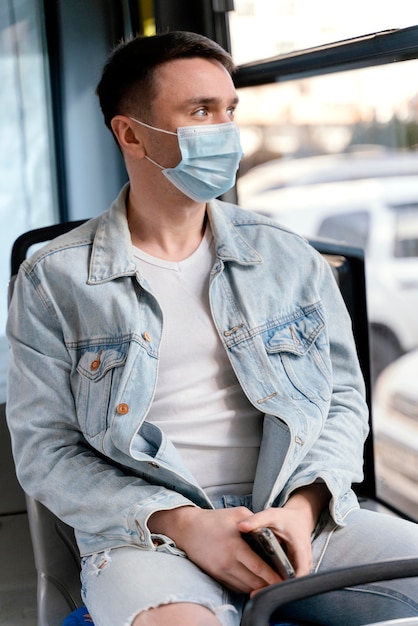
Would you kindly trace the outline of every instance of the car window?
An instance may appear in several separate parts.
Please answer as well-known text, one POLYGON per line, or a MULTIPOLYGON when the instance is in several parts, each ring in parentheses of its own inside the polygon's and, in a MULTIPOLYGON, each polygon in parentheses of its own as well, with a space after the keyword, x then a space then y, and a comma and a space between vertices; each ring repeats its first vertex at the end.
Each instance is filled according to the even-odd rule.
POLYGON ((396 220, 394 248, 394 256, 399 258, 408 257, 418 257, 418 204, 406 204, 392 207, 396 214, 396 220))
POLYGON ((367 248, 370 226, 370 215, 367 210, 355 212, 349 212, 337 215, 329 216, 322 221, 318 229, 318 235, 322 237, 334 239, 339 241, 343 241, 351 245, 357 246, 365 249, 367 248))

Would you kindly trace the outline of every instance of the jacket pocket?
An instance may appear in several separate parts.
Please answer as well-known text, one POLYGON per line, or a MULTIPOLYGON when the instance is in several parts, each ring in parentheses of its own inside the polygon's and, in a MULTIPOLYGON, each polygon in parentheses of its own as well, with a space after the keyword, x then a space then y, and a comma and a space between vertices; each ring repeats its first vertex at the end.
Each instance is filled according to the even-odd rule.
POLYGON ((113 405, 112 400, 116 395, 126 360, 129 344, 124 344, 108 346, 104 345, 87 348, 81 355, 77 364, 76 391, 77 414, 81 428, 87 436, 94 437, 107 428, 109 409, 113 405))
POLYGON ((311 307, 302 314, 292 316, 291 320, 273 327, 263 333, 265 348, 276 371, 281 370, 285 373, 286 391, 293 399, 300 399, 302 395, 312 401, 322 400, 327 402, 331 399, 332 385, 332 373, 328 338, 322 308, 319 304, 316 308, 311 307))

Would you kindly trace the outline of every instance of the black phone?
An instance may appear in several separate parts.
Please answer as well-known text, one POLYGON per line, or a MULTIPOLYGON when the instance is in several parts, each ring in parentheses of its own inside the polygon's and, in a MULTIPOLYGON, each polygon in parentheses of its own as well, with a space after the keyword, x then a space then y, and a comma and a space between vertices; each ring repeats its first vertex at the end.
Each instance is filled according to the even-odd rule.
POLYGON ((295 571, 284 550, 271 529, 264 527, 253 531, 249 533, 242 533, 244 539, 255 552, 264 560, 284 579, 295 577, 295 571))

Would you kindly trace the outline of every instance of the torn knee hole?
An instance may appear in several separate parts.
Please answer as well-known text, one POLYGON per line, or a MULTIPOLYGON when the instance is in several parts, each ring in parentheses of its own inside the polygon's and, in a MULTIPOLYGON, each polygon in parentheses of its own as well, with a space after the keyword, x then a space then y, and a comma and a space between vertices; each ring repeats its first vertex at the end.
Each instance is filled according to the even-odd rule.
POLYGON ((96 576, 106 569, 106 567, 110 564, 112 560, 110 555, 107 551, 99 555, 96 555, 96 558, 92 558, 89 564, 89 571, 88 573, 96 575, 96 576))
MULTIPOLYGON (((146 624, 154 624, 153 618, 156 617, 156 613, 162 618, 165 609, 172 607, 181 611, 200 610, 202 609, 217 619, 217 612, 222 612, 223 606, 216 610, 207 605, 180 599, 174 596, 168 596, 164 601, 157 605, 146 607, 136 614, 132 621, 130 622, 131 626, 146 626, 146 624), (151 622, 147 622, 149 618, 151 622)), ((228 608, 235 608, 228 605, 228 608)))

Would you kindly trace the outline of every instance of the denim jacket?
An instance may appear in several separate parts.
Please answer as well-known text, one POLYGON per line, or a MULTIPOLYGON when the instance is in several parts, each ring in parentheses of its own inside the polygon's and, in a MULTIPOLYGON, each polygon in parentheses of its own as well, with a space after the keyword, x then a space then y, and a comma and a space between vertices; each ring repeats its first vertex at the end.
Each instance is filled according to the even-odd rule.
MULTIPOLYGON (((8 391, 8 416, 18 477, 25 491, 50 509, 75 529, 81 555, 128 544, 152 550, 147 520, 154 511, 190 504, 211 509, 211 503, 161 429, 145 420, 156 388, 163 315, 149 285, 136 269, 124 203, 129 187, 125 187, 108 211, 46 245, 22 265, 14 287, 7 328, 11 351, 8 391)), ((326 483, 332 495, 330 507, 335 521, 342 525, 345 512, 358 505, 350 484, 362 480, 362 454, 368 423, 363 384, 352 335, 351 322, 328 263, 303 238, 258 215, 216 200, 207 207, 216 249, 216 260, 210 275, 210 303, 214 322, 242 389, 253 404, 266 416, 253 489, 254 510, 283 505, 293 490, 319 480, 326 483)))

